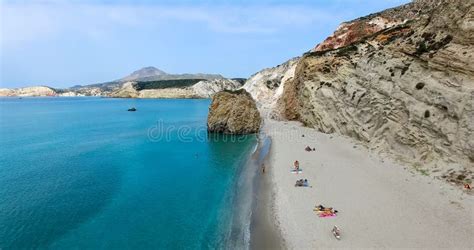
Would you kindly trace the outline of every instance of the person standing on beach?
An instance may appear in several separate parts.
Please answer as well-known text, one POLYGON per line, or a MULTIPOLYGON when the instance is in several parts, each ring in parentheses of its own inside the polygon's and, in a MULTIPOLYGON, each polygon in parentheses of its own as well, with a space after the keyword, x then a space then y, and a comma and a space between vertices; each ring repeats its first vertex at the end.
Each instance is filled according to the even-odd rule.
POLYGON ((297 159, 294 163, 295 170, 298 171, 299 169, 299 162, 297 159))

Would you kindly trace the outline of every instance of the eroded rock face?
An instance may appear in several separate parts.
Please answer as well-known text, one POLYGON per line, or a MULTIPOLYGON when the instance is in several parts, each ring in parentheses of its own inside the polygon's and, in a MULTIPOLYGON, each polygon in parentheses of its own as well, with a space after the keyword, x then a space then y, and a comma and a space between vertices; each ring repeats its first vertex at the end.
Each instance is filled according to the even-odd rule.
POLYGON ((261 118, 255 102, 251 95, 243 89, 235 91, 223 91, 218 93, 213 96, 211 106, 210 104, 207 126, 209 132, 214 132, 230 134, 249 134, 258 132, 261 124, 261 118))
POLYGON ((264 118, 281 119, 281 113, 278 109, 277 102, 280 98, 282 96, 285 83, 293 78, 298 60, 300 58, 294 58, 282 64, 272 68, 265 69, 251 76, 244 84, 243 88, 250 93, 255 100, 258 100, 257 107, 264 118))
POLYGON ((437 172, 454 182, 471 182, 473 178, 474 163, 474 9, 472 1, 438 1, 420 0, 407 5, 379 13, 344 24, 341 29, 311 52, 304 55, 297 63, 294 77, 285 83, 283 92, 274 110, 282 112, 282 116, 290 120, 298 120, 325 133, 336 133, 356 138, 375 151, 388 154, 399 160, 437 172), (362 27, 358 31, 351 32, 352 27, 362 27), (350 39, 333 39, 342 36, 350 39), (383 25, 374 25, 375 20, 383 25))
POLYGON ((414 18, 417 12, 413 10, 411 3, 397 8, 390 9, 363 17, 357 19, 350 22, 342 23, 333 34, 315 47, 312 51, 325 51, 340 48, 362 40, 380 31, 403 23, 414 18))
POLYGON ((409 162, 427 163, 440 159, 444 161, 460 163, 472 170, 474 156, 474 61, 472 57, 474 49, 474 34, 469 25, 463 25, 473 8, 467 1, 443 2, 433 9, 416 9, 416 4, 412 4, 419 16, 409 22, 386 29, 372 35, 364 40, 335 50, 310 53, 303 57, 297 67, 295 78, 285 91, 285 116, 290 119, 296 119, 327 133, 338 133, 354 137, 366 143, 371 147, 380 151, 394 153, 397 157, 409 162))

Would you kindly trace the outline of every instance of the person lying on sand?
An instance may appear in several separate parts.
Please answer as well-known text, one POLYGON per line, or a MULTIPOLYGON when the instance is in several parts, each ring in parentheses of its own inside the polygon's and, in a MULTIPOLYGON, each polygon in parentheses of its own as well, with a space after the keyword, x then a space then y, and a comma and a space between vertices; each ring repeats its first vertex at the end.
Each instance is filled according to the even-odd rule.
POLYGON ((313 150, 308 146, 305 148, 305 151, 310 152, 313 150))
POLYGON ((325 207, 321 205, 317 205, 313 210, 317 212, 320 215, 326 216, 333 215, 337 214, 338 212, 337 210, 333 210, 333 208, 331 207, 325 207))
POLYGON ((335 225, 332 230, 333 235, 338 239, 340 239, 340 229, 335 225))
POLYGON ((323 205, 319 205, 317 206, 313 209, 314 211, 327 212, 337 213, 337 210, 334 210, 334 212, 332 207, 324 207, 323 205))
POLYGON ((295 187, 299 187, 303 186, 303 179, 299 179, 301 180, 297 180, 295 184, 295 187))
POLYGON ((306 179, 302 180, 304 179, 300 179, 296 181, 295 186, 296 187, 308 187, 309 185, 308 180, 306 179))
POLYGON ((332 211, 332 209, 334 208, 330 207, 327 208, 321 205, 317 205, 319 206, 316 206, 314 210, 317 211, 332 211))

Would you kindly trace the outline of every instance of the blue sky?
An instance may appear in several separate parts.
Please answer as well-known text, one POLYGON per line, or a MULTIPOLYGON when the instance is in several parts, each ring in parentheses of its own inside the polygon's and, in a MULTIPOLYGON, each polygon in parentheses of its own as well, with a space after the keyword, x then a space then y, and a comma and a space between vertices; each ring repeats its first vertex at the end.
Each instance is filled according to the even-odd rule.
POLYGON ((330 35, 341 22, 409 2, 405 0, 340 0, 300 1, 296 0, 264 1, 128 1, 124 0, 86 1, 16 1, 0 0, 0 87, 15 87, 37 85, 60 87, 103 82, 120 78, 142 67, 154 66, 169 73, 218 73, 228 77, 247 77, 264 68, 275 66, 310 49, 330 35))

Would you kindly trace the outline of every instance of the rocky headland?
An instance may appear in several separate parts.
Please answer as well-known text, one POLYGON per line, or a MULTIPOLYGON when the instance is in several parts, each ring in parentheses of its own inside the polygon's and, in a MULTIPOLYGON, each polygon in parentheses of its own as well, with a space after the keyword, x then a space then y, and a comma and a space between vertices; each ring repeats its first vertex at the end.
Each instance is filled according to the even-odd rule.
POLYGON ((0 88, 0 96, 22 96, 20 97, 27 96, 56 96, 57 94, 55 89, 45 86, 31 86, 33 87, 16 88, 14 89, 0 88))
POLYGON ((135 71, 129 75, 117 80, 109 82, 86 85, 78 85, 68 88, 61 89, 42 86, 38 86, 14 89, 8 89, 4 88, 0 89, 0 96, 96 96, 122 98, 209 98, 218 91, 229 90, 235 90, 241 87, 244 80, 240 78, 233 79, 229 79, 217 74, 204 74, 200 73, 194 74, 169 74, 163 71, 153 67, 146 67, 139 70, 135 71))

